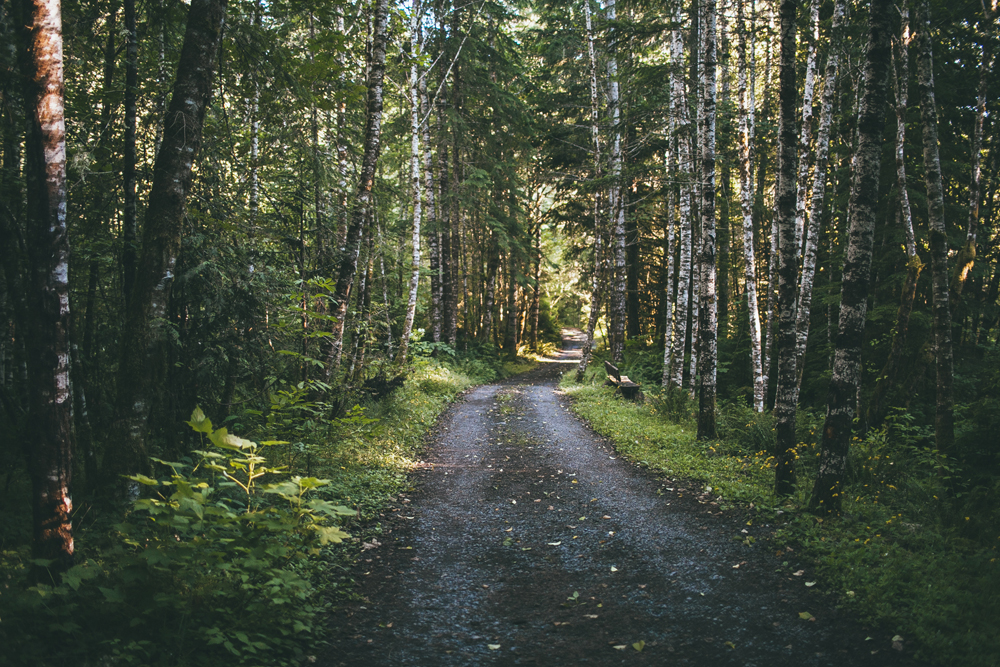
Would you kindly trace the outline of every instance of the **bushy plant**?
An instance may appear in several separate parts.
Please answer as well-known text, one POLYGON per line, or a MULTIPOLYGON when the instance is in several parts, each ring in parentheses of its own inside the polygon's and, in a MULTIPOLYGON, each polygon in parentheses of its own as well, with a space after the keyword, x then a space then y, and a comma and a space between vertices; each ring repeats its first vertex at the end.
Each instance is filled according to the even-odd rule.
POLYGON ((294 664, 305 658, 304 650, 317 644, 323 603, 311 578, 322 548, 350 537, 336 523, 355 511, 319 496, 328 481, 309 477, 278 478, 279 469, 269 468, 261 450, 278 442, 255 443, 214 427, 198 408, 187 423, 207 440, 206 449, 196 450, 194 460, 177 462, 155 461, 170 472, 159 480, 139 474, 130 478, 151 492, 135 502, 134 509, 91 557, 50 581, 28 586, 28 562, 11 569, 19 578, 13 615, 7 610, 0 632, 4 658, 16 664, 56 665, 75 664, 204 665, 294 664))

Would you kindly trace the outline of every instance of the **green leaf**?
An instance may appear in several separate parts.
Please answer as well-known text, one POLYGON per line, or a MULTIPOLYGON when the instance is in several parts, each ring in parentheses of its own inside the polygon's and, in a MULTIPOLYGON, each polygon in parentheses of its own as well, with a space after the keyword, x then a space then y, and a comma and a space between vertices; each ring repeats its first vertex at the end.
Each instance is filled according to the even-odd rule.
POLYGON ((120 603, 125 601, 125 596, 119 589, 115 588, 99 587, 99 589, 104 596, 106 601, 110 603, 120 603))
POLYGON ((350 534, 337 527, 316 526, 314 529, 319 537, 321 544, 336 543, 340 543, 345 539, 350 537, 350 534))
POLYGON ((192 413, 190 421, 186 422, 195 432, 210 434, 214 431, 211 422, 200 408, 201 407, 196 407, 192 413))
POLYGON ((161 485, 159 481, 141 474, 126 476, 126 478, 144 485, 151 486, 156 486, 161 485))
POLYGON ((640 640, 640 641, 633 643, 632 646, 637 652, 641 652, 645 646, 645 644, 644 640, 640 640))

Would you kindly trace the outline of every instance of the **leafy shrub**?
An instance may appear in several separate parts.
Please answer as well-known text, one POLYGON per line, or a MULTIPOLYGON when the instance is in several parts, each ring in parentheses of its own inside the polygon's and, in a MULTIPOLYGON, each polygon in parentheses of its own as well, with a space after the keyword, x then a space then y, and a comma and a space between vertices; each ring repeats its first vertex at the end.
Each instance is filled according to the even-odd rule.
POLYGON ((209 448, 195 451, 196 461, 172 462, 156 461, 171 471, 163 480, 138 475, 131 478, 153 493, 136 501, 134 511, 113 532, 97 554, 47 582, 29 586, 26 562, 10 570, 17 574, 15 612, 6 611, 0 633, 5 658, 17 664, 55 665, 76 664, 211 665, 294 664, 305 658, 304 649, 317 643, 321 628, 318 618, 325 608, 311 579, 322 547, 350 536, 335 524, 342 516, 353 516, 355 511, 318 497, 327 480, 298 477, 275 482, 277 470, 267 467, 261 448, 283 443, 254 443, 214 427, 198 408, 188 425, 208 439, 209 448))

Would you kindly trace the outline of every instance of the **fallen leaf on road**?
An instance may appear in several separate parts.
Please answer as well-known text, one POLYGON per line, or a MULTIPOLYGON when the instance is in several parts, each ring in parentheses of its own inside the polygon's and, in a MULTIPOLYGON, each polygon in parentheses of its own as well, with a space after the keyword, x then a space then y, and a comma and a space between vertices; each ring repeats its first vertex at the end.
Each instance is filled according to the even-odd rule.
POLYGON ((613 572, 617 572, 618 570, 615 566, 611 566, 610 571, 613 572))
POLYGON ((557 541, 555 542, 554 542, 546 543, 551 546, 557 546, 561 545, 561 541, 557 541))
POLYGON ((805 582, 805 586, 807 587, 811 587, 815 585, 817 582, 815 581, 811 581, 813 582, 805 582))
POLYGON ((793 573, 793 576, 801 576, 804 574, 804 570, 798 570, 798 571, 793 573))
POLYGON ((632 646, 637 652, 641 652, 645 645, 644 639, 639 641, 632 644, 632 646))
POLYGON ((501 648, 501 644, 488 644, 488 649, 491 650, 497 650, 501 648))
POLYGON ((598 617, 598 615, 594 614, 588 614, 584 616, 589 619, 597 619, 598 617))
POLYGON ((799 613, 799 617, 804 620, 813 621, 815 620, 815 618, 810 612, 806 611, 805 612, 801 612, 799 613))
POLYGON ((627 645, 621 644, 623 645, 616 645, 612 647, 616 650, 623 650, 627 648, 627 645))

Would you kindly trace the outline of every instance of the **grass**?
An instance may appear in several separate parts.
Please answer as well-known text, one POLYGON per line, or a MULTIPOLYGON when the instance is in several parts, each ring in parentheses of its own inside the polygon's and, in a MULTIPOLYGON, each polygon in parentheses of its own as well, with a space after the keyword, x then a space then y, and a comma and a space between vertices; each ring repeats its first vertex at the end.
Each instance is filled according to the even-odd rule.
POLYGON ((775 546, 789 546, 816 567, 822 588, 860 618, 903 637, 908 652, 935 664, 969 667, 995 667, 1000 664, 1000 635, 995 631, 1000 614, 1000 568, 997 532, 988 519, 992 510, 981 502, 978 514, 967 501, 949 497, 941 473, 941 461, 902 414, 885 430, 872 432, 853 443, 843 513, 838 517, 822 519, 805 511, 819 456, 817 436, 823 420, 816 414, 802 411, 798 418, 798 488, 794 497, 778 502, 773 493, 772 434, 769 414, 758 415, 742 404, 720 404, 718 419, 720 438, 715 441, 697 441, 693 405, 681 392, 648 395, 644 405, 623 401, 603 386, 604 372, 595 363, 581 385, 574 382, 574 372, 565 373, 560 388, 572 398, 573 410, 598 432, 613 440, 619 453, 642 466, 713 488, 726 501, 753 508, 776 526, 775 546))

